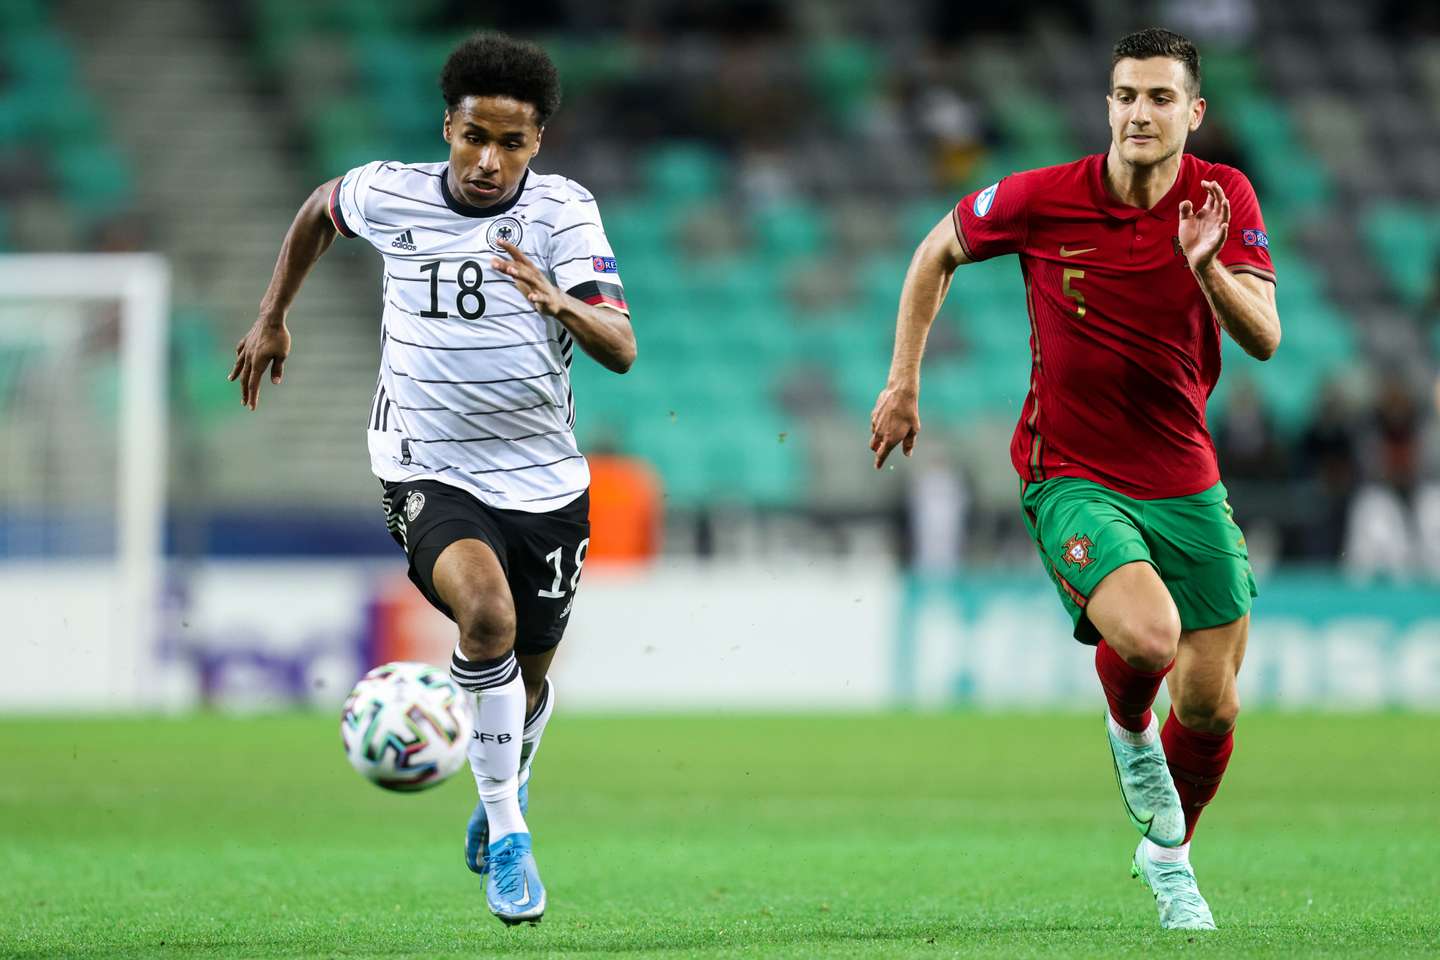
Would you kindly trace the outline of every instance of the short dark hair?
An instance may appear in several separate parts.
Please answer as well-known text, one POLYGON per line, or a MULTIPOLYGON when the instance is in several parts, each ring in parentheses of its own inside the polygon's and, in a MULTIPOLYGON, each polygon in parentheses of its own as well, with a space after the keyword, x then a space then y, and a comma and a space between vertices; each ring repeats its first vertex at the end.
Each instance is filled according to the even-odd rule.
POLYGON ((440 87, 448 109, 453 110, 468 96, 505 96, 533 105, 538 125, 543 127, 560 105, 561 91, 558 73, 547 53, 538 45, 496 32, 478 32, 460 43, 447 59, 440 76, 440 87))
POLYGON ((1112 83, 1114 66, 1123 59, 1145 59, 1161 57, 1177 60, 1186 68, 1186 92, 1193 99, 1199 95, 1201 82, 1200 56, 1194 44, 1186 38, 1173 32, 1159 28, 1148 28, 1126 35, 1116 42, 1113 49, 1111 69, 1112 83))

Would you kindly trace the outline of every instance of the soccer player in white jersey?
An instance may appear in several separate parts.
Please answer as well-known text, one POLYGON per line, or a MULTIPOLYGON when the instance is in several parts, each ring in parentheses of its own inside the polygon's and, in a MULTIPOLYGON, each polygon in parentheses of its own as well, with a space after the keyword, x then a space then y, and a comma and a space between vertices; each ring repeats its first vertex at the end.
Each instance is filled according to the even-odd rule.
POLYGON ((338 235, 366 239, 384 257, 381 370, 367 426, 372 469, 384 486, 385 521, 409 559, 409 576, 430 602, 457 623, 459 635, 451 675, 476 696, 476 723, 468 753, 480 796, 467 828, 465 858, 470 869, 487 877, 486 904, 506 924, 540 920, 546 904, 526 822, 530 766, 556 699, 546 673, 570 614, 588 543, 588 467, 573 438, 574 406, 568 371, 576 344, 610 370, 623 374, 635 361, 636 345, 615 261, 592 195, 568 178, 529 169, 561 94, 556 70, 543 49, 499 34, 483 33, 462 42, 449 57, 441 74, 448 161, 428 165, 373 161, 315 189, 288 231, 255 324, 240 342, 230 378, 241 384, 242 403, 255 410, 263 374, 280 385, 291 343, 285 317, 306 275, 338 235))

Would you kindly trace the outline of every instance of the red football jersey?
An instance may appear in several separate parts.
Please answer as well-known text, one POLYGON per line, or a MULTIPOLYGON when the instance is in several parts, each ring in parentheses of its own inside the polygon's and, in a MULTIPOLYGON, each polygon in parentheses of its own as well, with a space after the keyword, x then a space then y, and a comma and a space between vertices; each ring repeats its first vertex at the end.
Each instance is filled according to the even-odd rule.
POLYGON ((1251 273, 1275 282, 1264 226, 1254 188, 1240 171, 1183 154, 1177 182, 1152 210, 1125 205, 1111 194, 1103 181, 1104 153, 1063 165, 1017 173, 963 199, 954 210, 955 228, 968 258, 977 261, 1009 253, 1019 254, 1030 319, 1032 381, 1011 445, 1012 464, 1027 483, 1063 476, 1087 478, 1140 500, 1182 496, 1205 490, 1220 479, 1204 408, 1220 372, 1220 326, 1178 246, 1179 203, 1188 198, 1198 210, 1206 199, 1201 180, 1217 180, 1231 204, 1230 231, 1217 258, 1233 272, 1251 273))

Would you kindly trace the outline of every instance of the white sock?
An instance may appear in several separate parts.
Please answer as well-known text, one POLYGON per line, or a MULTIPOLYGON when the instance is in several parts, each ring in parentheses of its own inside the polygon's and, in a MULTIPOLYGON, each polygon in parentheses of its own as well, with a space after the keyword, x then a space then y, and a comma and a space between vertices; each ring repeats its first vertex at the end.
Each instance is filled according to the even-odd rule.
POLYGON ((1159 736, 1159 726, 1158 719, 1153 710, 1150 723, 1144 731, 1132 731, 1116 722, 1114 718, 1107 710, 1106 715, 1107 722, 1110 730, 1115 737, 1125 743, 1135 746, 1145 746, 1155 742, 1159 736))
POLYGON ((1185 843, 1178 847, 1172 848, 1167 848, 1145 839, 1146 857, 1153 862, 1189 863, 1190 842, 1185 843))
POLYGON ((523 786, 529 780, 531 767, 546 726, 553 712, 555 703, 555 692, 553 683, 547 676, 535 709, 526 719, 523 730, 519 778, 519 784, 523 786))
POLYGON ((463 658, 457 646, 451 665, 451 676, 463 687, 473 692, 476 699, 475 724, 467 752, 479 795, 485 806, 491 843, 509 834, 528 832, 517 798, 522 737, 526 700, 524 685, 513 652, 491 661, 471 661, 463 658))

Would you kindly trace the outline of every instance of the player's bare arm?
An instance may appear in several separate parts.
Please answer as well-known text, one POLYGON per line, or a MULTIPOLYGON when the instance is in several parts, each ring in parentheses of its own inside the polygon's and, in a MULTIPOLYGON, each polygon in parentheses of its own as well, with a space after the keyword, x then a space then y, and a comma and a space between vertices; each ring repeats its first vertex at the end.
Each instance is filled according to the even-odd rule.
POLYGON ((897 444, 910 457, 921 426, 918 409, 919 371, 929 330, 944 299, 956 268, 968 262, 950 216, 945 216, 932 230, 916 250, 909 265, 901 293, 894 350, 887 384, 878 397, 871 419, 872 435, 870 448, 875 454, 875 468, 879 470, 897 444))
POLYGON ((328 199, 340 178, 336 178, 316 188, 301 207, 287 232, 270 282, 262 299, 257 318, 251 328, 237 345, 237 358, 227 380, 241 382, 242 404, 255 411, 262 375, 270 368, 272 384, 282 383, 284 363, 291 348, 291 338, 285 323, 287 313, 309 272, 335 239, 337 230, 327 211, 328 199))
POLYGON ((1220 185, 1214 181, 1201 181, 1208 196, 1198 211, 1189 200, 1180 203, 1179 240, 1192 270, 1213 311, 1226 331, 1248 354, 1262 361, 1273 355, 1280 342, 1281 332, 1273 284, 1258 276, 1233 274, 1220 263, 1217 256, 1230 230, 1230 205, 1220 185))
POLYGON ((554 318, 566 327, 585 352, 611 371, 622 374, 628 371, 636 359, 637 344, 629 316, 620 310, 604 305, 591 305, 563 292, 514 244, 501 240, 500 244, 511 260, 493 259, 492 266, 514 279, 524 295, 541 313, 554 318))

